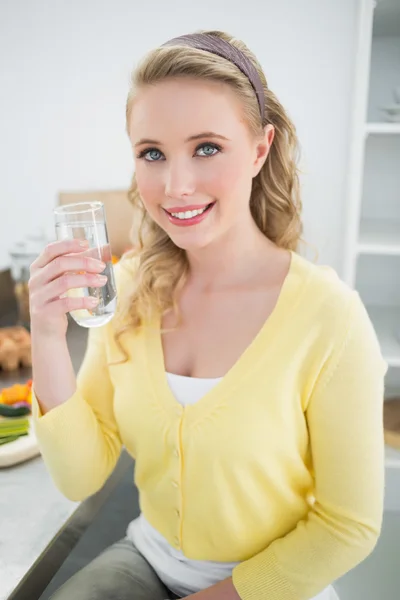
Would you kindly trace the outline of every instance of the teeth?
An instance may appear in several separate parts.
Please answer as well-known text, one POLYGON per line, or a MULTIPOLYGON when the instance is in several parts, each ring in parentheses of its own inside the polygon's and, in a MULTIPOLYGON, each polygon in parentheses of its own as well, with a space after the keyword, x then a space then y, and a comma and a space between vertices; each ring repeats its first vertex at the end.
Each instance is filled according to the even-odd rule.
POLYGON ((201 214, 205 211, 207 207, 203 207, 205 208, 189 211, 174 213, 170 213, 175 217, 181 219, 189 219, 201 214))

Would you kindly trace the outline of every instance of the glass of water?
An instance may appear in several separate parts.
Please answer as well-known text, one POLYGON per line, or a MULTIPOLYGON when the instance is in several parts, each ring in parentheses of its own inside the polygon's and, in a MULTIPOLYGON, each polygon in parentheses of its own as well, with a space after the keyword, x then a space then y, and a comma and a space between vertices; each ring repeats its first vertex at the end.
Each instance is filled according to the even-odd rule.
POLYGON ((82 309, 71 311, 71 317, 82 327, 98 327, 104 325, 112 319, 115 313, 117 298, 115 279, 112 263, 112 253, 108 238, 104 207, 103 202, 88 202, 71 204, 57 207, 54 211, 55 219, 56 236, 59 241, 72 239, 87 240, 89 244, 88 249, 81 254, 100 260, 105 263, 106 267, 102 274, 107 276, 107 283, 101 287, 76 288, 68 291, 67 296, 78 297, 92 296, 99 300, 98 304, 92 309, 82 309))

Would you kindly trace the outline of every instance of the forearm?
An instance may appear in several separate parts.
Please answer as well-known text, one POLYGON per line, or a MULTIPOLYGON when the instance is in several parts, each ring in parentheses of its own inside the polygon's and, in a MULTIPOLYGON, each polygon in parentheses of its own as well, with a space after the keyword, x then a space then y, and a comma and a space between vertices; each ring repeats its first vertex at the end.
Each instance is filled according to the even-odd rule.
POLYGON ((274 541, 263 551, 234 568, 233 575, 234 584, 242 600, 294 600, 313 597, 364 560, 372 551, 378 538, 380 525, 379 520, 365 518, 358 521, 352 519, 318 506, 315 511, 311 511, 307 519, 299 523, 295 529, 283 537, 274 541))
POLYGON ((235 568, 233 576, 188 597, 184 600, 297 600, 300 588, 303 597, 317 594, 325 587, 358 563, 370 553, 378 537, 379 523, 375 526, 355 522, 327 514, 321 508, 321 513, 312 510, 307 521, 300 523, 294 531, 272 543, 270 547, 256 556, 235 568), (298 574, 298 581, 287 579, 286 573, 294 573, 298 574))
POLYGON ((38 415, 38 404, 34 395, 32 401, 34 427, 41 452, 47 468, 59 490, 68 498, 74 501, 81 501, 98 491, 103 485, 115 466, 121 450, 121 442, 115 425, 111 420, 100 422, 92 408, 78 389, 68 401, 61 404, 43 416, 38 415))
POLYGON ((50 337, 37 334, 33 328, 31 332, 32 344, 32 363, 33 379, 35 392, 41 411, 43 415, 55 407, 63 403, 71 397, 76 392, 76 379, 66 340, 65 337, 50 337))
MULTIPOLYGON (((51 372, 49 367, 47 375, 43 364, 39 361, 39 374, 43 379, 43 387, 37 387, 34 380, 32 404, 33 412, 33 422, 43 458, 56 484, 65 496, 73 500, 81 500, 94 493, 102 486, 114 467, 121 451, 121 442, 113 408, 113 399, 114 391, 109 375, 102 328, 90 330, 88 347, 76 381, 72 372, 69 380, 66 373, 51 372), (54 403, 52 409, 45 414, 40 414, 39 410, 44 402, 54 403), (47 394, 43 403, 40 393, 47 394), (53 398, 60 402, 56 406, 53 398)), ((53 353, 59 352, 68 369, 66 348, 52 346, 53 353)), ((55 361, 55 366, 63 363, 58 356, 59 362, 55 361)))

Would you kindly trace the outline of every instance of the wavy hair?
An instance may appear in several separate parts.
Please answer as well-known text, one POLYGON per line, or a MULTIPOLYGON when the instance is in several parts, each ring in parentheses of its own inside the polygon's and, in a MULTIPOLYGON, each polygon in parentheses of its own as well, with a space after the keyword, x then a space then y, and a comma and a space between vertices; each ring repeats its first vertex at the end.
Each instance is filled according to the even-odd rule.
MULTIPOLYGON (((258 137, 268 123, 274 126, 275 136, 267 158, 258 175, 253 179, 250 201, 250 207, 253 218, 263 234, 281 248, 296 250, 302 233, 301 204, 297 162, 300 155, 295 127, 285 110, 275 95, 268 87, 264 73, 256 58, 243 42, 221 31, 200 31, 221 38, 240 49, 247 56, 257 69, 264 89, 265 99, 265 119, 261 122, 259 106, 255 93, 247 77, 230 61, 207 52, 189 47, 173 46, 155 48, 144 57, 132 74, 131 83, 126 105, 126 124, 128 132, 130 118, 137 91, 149 85, 153 85, 168 78, 189 77, 221 82, 231 86, 242 102, 245 118, 252 133, 258 137)), ((126 258, 136 257, 137 263, 133 273, 133 286, 120 308, 120 315, 127 327, 139 327, 149 319, 173 309, 177 312, 177 297, 186 280, 189 268, 185 251, 176 246, 162 228, 153 221, 143 206, 134 174, 128 194, 137 215, 135 249, 126 258)))

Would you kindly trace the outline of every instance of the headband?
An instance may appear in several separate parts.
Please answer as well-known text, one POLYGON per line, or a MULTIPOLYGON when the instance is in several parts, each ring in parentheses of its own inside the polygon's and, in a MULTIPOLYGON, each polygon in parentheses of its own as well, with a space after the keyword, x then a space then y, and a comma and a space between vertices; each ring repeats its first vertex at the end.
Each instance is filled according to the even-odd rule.
POLYGON ((265 100, 263 86, 256 68, 246 55, 240 50, 233 45, 221 38, 213 35, 200 33, 194 33, 181 36, 172 39, 163 44, 162 46, 182 45, 206 51, 219 56, 233 63, 249 80, 255 92, 258 102, 262 121, 264 120, 265 106, 265 100))

